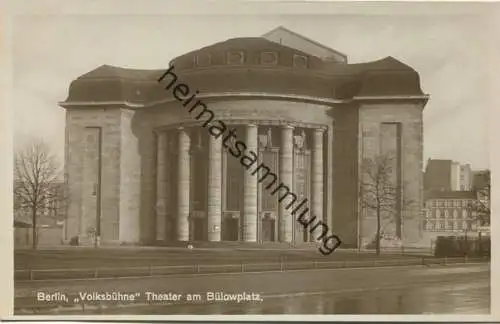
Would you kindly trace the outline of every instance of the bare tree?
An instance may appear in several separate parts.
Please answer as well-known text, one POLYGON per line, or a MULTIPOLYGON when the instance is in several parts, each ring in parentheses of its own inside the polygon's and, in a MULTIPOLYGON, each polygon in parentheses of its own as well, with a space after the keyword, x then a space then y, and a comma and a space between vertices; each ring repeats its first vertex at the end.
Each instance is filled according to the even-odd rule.
POLYGON ((396 217, 401 217, 402 210, 411 204, 411 200, 405 199, 402 185, 398 185, 395 179, 393 171, 394 157, 390 154, 383 154, 370 159, 364 159, 361 166, 361 176, 360 187, 361 204, 362 208, 375 212, 376 218, 376 234, 375 238, 376 250, 378 256, 380 253, 380 245, 382 229, 395 220, 397 226, 401 226, 401 222, 396 221, 396 217))
POLYGON ((475 198, 469 206, 470 211, 469 214, 472 217, 471 221, 478 221, 481 226, 490 224, 490 218, 491 212, 490 208, 491 194, 491 175, 489 171, 483 171, 482 174, 482 183, 476 186, 473 190, 475 194, 475 198))
MULTIPOLYGON (((490 197, 491 191, 490 172, 485 170, 482 175, 482 183, 474 188, 473 191, 475 198, 471 200, 467 207, 467 218, 465 219, 466 225, 464 232, 465 244, 466 244, 465 251, 466 255, 469 251, 468 238, 468 233, 473 230, 473 225, 478 226, 490 226, 490 217, 491 213, 490 206, 490 197)), ((481 249, 482 232, 478 230, 479 249, 481 249)))
POLYGON ((37 248, 38 239, 37 234, 37 218, 42 211, 50 210, 52 208, 64 208, 64 204, 66 200, 66 195, 64 189, 61 185, 60 178, 61 172, 56 159, 51 153, 47 145, 41 141, 37 141, 15 153, 14 162, 14 208, 19 211, 24 211, 30 213, 32 220, 32 245, 33 249, 37 248))

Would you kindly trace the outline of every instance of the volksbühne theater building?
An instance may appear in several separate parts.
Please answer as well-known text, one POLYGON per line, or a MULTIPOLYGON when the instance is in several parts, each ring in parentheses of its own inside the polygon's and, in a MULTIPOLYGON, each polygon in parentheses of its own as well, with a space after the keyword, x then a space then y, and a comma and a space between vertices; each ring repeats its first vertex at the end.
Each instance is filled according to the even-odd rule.
MULTIPOLYGON (((280 27, 260 37, 231 39, 192 51, 170 61, 176 76, 193 91, 197 90, 196 96, 251 149, 258 153, 259 158, 300 200, 307 199, 311 214, 324 221, 343 242, 342 247, 355 247, 373 242, 376 231, 376 213, 363 207, 361 184, 363 177, 361 162, 389 152, 393 155, 390 177, 398 190, 396 199, 411 200, 412 204, 399 203, 383 229, 402 239, 405 245, 417 244, 422 234, 422 112, 428 98, 421 90, 418 72, 392 57, 365 63, 349 64, 346 55, 280 27)), ((273 194, 235 159, 222 144, 222 137, 212 137, 202 125, 205 120, 199 120, 174 97, 158 80, 168 68, 153 70, 135 70, 103 65, 77 78, 70 84, 68 98, 59 104, 66 109, 66 177, 70 198, 65 235, 67 240, 77 236, 84 245, 97 231, 102 244, 123 243, 155 245, 167 245, 187 241, 223 242, 238 241, 251 243, 278 242, 301 244, 314 241, 315 237, 301 226, 279 200, 279 195, 273 194)))

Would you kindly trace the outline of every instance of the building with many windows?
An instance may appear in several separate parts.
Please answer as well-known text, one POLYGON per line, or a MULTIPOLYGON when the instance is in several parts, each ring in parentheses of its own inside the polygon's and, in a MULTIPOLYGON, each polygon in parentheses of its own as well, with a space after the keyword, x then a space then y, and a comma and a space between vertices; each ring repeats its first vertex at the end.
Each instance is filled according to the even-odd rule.
POLYGON ((156 70, 135 70, 103 65, 79 77, 70 84, 68 98, 59 104, 66 109, 66 177, 70 199, 65 238, 82 237, 91 228, 96 228, 103 244, 121 242, 149 244, 167 244, 180 241, 309 242, 316 239, 300 225, 282 200, 286 197, 296 205, 305 200, 303 208, 328 225, 331 231, 339 236, 346 247, 372 241, 375 234, 376 218, 374 213, 359 214, 360 160, 375 157, 385 150, 394 152, 393 164, 395 187, 401 189, 404 182, 406 197, 416 202, 414 207, 405 210, 404 231, 402 241, 411 244, 421 237, 422 175, 422 112, 429 97, 422 92, 418 73, 407 65, 391 57, 364 63, 348 64, 344 54, 282 28, 268 33, 266 37, 234 38, 195 50, 173 59, 168 67, 156 70), (266 166, 266 172, 276 175, 277 182, 261 181, 263 170, 242 166, 242 152, 233 154, 229 149, 236 149, 244 143, 244 151, 266 166), (230 139, 212 136, 203 124, 216 119, 221 121, 236 135, 230 139), (277 183, 284 184, 276 195, 272 193, 277 183))
POLYGON ((457 162, 452 162, 452 174, 451 178, 452 182, 451 189, 453 191, 468 191, 472 190, 472 172, 470 164, 461 164, 457 162))
POLYGON ((425 197, 425 209, 424 207, 425 218, 423 221, 423 227, 425 231, 439 234, 462 234, 466 232, 476 232, 479 224, 475 218, 476 214, 472 207, 476 199, 476 194, 471 191, 436 191, 432 192, 426 192, 425 197))

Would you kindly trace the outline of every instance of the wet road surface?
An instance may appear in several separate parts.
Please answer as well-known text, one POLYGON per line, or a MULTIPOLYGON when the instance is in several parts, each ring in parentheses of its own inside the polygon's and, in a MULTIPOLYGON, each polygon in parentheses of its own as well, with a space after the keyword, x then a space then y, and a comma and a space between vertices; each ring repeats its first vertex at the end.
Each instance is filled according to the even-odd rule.
MULTIPOLYGON (((172 314, 189 314, 193 315, 210 314, 214 315, 219 314, 231 315, 246 314, 472 314, 477 315, 490 313, 490 289, 489 282, 485 280, 474 280, 474 282, 442 285, 438 284, 419 287, 409 287, 393 289, 384 289, 353 293, 318 294, 302 296, 271 298, 260 303, 242 303, 238 304, 218 303, 199 305, 145 307, 134 310, 134 314, 149 315, 172 314)), ((116 310, 105 314, 119 314, 121 310, 116 310)))
POLYGON ((176 278, 156 278, 85 281, 61 284, 53 283, 49 285, 41 283, 37 287, 26 284, 16 286, 16 306, 22 309, 22 299, 31 297, 37 291, 64 291, 69 294, 81 291, 145 291, 207 294, 208 291, 223 291, 227 293, 255 292, 262 296, 262 302, 209 302, 204 300, 179 304, 158 303, 154 305, 143 305, 139 307, 132 303, 118 308, 114 307, 103 309, 86 309, 84 314, 252 314, 462 314, 488 314, 490 307, 490 270, 488 264, 462 266, 420 267, 373 269, 358 269, 299 271, 229 275, 187 276, 176 278))

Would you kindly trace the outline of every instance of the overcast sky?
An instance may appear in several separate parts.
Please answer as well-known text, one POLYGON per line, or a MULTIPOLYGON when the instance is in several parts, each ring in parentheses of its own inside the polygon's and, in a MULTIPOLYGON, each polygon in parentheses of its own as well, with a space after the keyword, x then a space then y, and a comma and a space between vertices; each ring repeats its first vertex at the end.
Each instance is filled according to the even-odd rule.
POLYGON ((432 97, 424 110, 424 158, 443 158, 471 164, 473 169, 489 168, 487 122, 492 103, 490 95, 488 61, 490 28, 479 15, 430 15, 424 16, 376 15, 323 15, 138 15, 43 15, 19 17, 13 20, 13 38, 14 90, 12 99, 14 115, 14 142, 16 146, 25 144, 35 136, 42 136, 62 159, 64 147, 64 110, 56 104, 66 98, 69 84, 75 78, 103 64, 142 69, 166 68, 171 59, 186 52, 230 38, 259 36, 280 25, 345 53, 352 64, 392 56, 413 67, 420 73, 422 89, 432 97))

